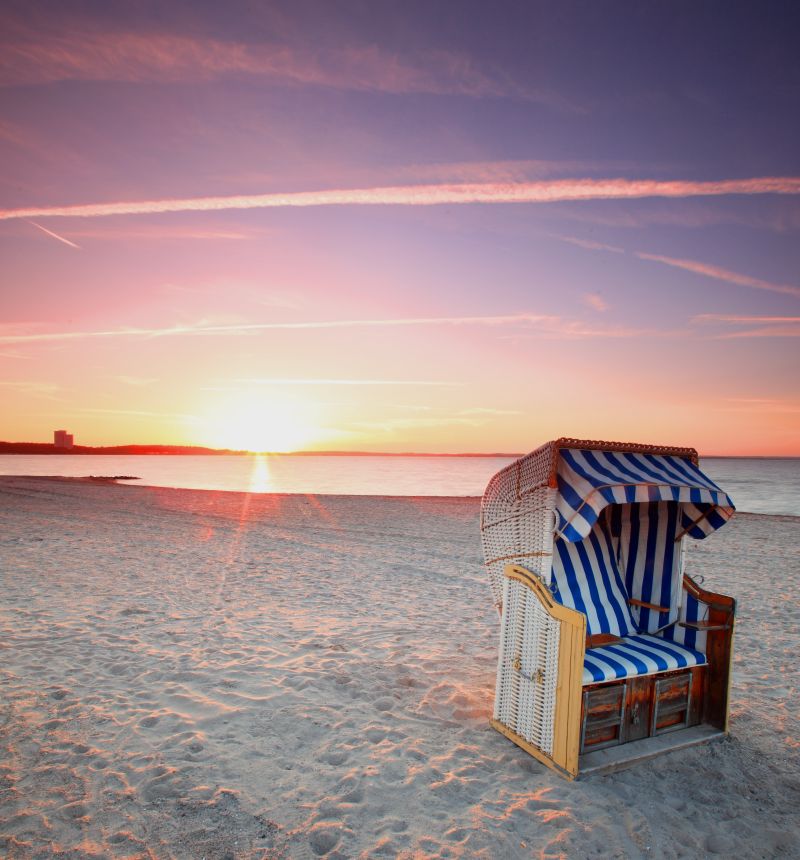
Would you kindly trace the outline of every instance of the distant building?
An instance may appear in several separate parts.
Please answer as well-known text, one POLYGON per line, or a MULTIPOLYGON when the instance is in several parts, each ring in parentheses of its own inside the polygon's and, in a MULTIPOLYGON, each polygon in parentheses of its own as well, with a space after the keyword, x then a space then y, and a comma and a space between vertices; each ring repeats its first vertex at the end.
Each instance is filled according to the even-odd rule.
POLYGON ((74 444, 74 438, 73 434, 69 434, 66 430, 54 430, 54 447, 68 450, 72 449, 74 444))

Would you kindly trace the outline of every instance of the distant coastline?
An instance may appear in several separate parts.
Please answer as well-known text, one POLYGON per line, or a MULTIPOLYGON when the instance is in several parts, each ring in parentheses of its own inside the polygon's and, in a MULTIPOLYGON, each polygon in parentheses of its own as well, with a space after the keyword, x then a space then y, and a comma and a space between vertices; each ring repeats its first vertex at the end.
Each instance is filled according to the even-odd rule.
POLYGON ((251 456, 255 454, 274 454, 282 456, 332 456, 355 457, 450 457, 505 458, 515 459, 523 455, 520 453, 433 453, 403 452, 335 451, 258 452, 243 450, 218 449, 196 446, 153 445, 91 446, 76 445, 70 449, 58 448, 53 443, 9 442, 0 441, 0 454, 49 455, 150 455, 213 456, 251 456))
MULTIPOLYGON (((527 452, 455 453, 356 451, 326 451, 261 452, 244 450, 219 449, 197 446, 157 445, 85 446, 76 445, 71 449, 57 448, 53 443, 13 442, 0 441, 0 455, 118 455, 217 456, 252 456, 258 454, 266 454, 280 456, 369 457, 467 458, 484 458, 517 459, 527 452)), ((721 455, 702 453, 701 458, 726 459, 798 459, 798 455, 721 455)))

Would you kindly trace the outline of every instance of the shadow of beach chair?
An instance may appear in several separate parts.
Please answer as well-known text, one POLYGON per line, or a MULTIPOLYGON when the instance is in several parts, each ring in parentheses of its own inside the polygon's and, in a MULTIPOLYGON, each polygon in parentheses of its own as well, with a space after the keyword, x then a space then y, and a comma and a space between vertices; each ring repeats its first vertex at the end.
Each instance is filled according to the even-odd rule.
POLYGON ((695 449, 563 439, 547 444, 503 469, 489 481, 481 506, 482 543, 494 601, 502 613, 493 726, 533 756, 568 777, 619 767, 666 751, 706 741, 727 732, 735 602, 730 597, 705 591, 684 572, 685 539, 702 539, 726 523, 735 510, 731 499, 700 470, 695 449))

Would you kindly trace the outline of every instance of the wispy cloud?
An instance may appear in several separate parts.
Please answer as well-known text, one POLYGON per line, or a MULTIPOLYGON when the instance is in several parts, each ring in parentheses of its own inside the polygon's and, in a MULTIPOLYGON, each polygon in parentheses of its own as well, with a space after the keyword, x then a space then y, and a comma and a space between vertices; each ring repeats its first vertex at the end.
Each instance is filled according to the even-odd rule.
POLYGON ((429 412, 433 410, 433 407, 429 405, 409 404, 390 404, 392 408, 413 412, 429 412))
POLYGON ((759 328, 727 333, 718 335, 718 339, 757 338, 787 338, 800 337, 800 324, 792 325, 776 325, 759 328))
POLYGON ((608 310, 609 306, 608 304, 599 293, 593 292, 583 294, 582 299, 585 304, 596 311, 601 312, 608 310))
POLYGON ((800 195, 800 177, 762 177, 756 178, 700 182, 614 179, 568 179, 513 183, 447 184, 379 187, 208 197, 184 198, 8 209, 0 210, 0 220, 23 218, 64 217, 87 218, 172 212, 363 205, 426 206, 462 204, 548 203, 562 201, 633 199, 652 197, 677 198, 704 196, 771 194, 800 195))
POLYGON ((598 250, 621 254, 626 253, 624 248, 600 242, 567 235, 549 233, 548 236, 557 240, 568 243, 587 250, 598 250))
POLYGON ((66 80, 110 81, 135 83, 201 81, 230 76, 248 76, 264 78, 279 84, 320 86, 325 88, 407 94, 458 95, 476 97, 510 97, 570 106, 556 95, 524 89, 504 74, 484 70, 466 55, 450 51, 420 51, 405 55, 383 49, 373 44, 352 44, 344 47, 304 46, 300 44, 239 42, 154 32, 145 33, 96 31, 50 33, 26 32, 20 26, 0 51, 0 85, 9 86, 44 84, 66 80))
POLYGON ((707 313, 694 316, 691 321, 694 323, 705 323, 718 322, 743 324, 766 323, 776 323, 781 324, 796 323, 800 323, 800 317, 796 316, 773 316, 751 315, 715 314, 707 313))
POLYGON ((86 407, 75 410, 76 412, 95 414, 119 415, 131 417, 153 418, 174 419, 180 419, 188 421, 197 421, 202 420, 197 416, 189 414, 150 411, 146 410, 117 409, 86 407))
POLYGON ((716 266, 696 261, 676 258, 643 252, 635 252, 635 256, 641 259, 657 262, 670 266, 675 267, 728 283, 800 297, 800 288, 791 285, 779 284, 753 277, 716 266))
POLYGON ((235 230, 211 227, 205 228, 195 226, 175 224, 140 224, 136 225, 128 224, 122 230, 105 225, 97 229, 72 229, 71 234, 78 238, 86 238, 102 241, 129 241, 133 240, 152 241, 185 241, 189 240, 210 241, 238 241, 250 239, 257 235, 254 231, 235 230))
POLYGON ((28 220, 27 223, 49 236, 66 245, 79 250, 81 249, 79 245, 52 231, 32 221, 28 220))
POLYGON ((473 416, 494 416, 517 415, 524 414, 519 410, 500 409, 487 407, 474 407, 460 410, 458 414, 464 416, 472 415, 473 416))
POLYGON ((459 386, 465 384, 461 382, 430 380, 402 380, 380 379, 319 379, 267 378, 236 379, 235 381, 240 384, 267 386, 398 386, 459 386))
MULTIPOLYGON (((142 339, 191 336, 231 336, 277 330, 323 330, 372 328, 421 327, 465 327, 474 326, 499 329, 501 338, 516 338, 528 335, 546 339, 575 339, 598 338, 611 339, 645 337, 686 337, 682 330, 667 331, 654 328, 601 327, 578 320, 533 313, 455 317, 420 317, 375 319, 250 323, 177 325, 163 328, 124 328, 108 330, 21 333, 17 327, 7 334, 0 333, 0 343, 42 343, 91 339, 127 338, 142 339)), ((292 380, 287 380, 286 384, 297 384, 292 380)))
POLYGON ((540 324, 557 322, 558 318, 544 315, 521 313, 512 315, 453 317, 430 317, 292 322, 272 323, 242 323, 223 325, 181 325, 163 328, 126 328, 114 330, 51 332, 0 334, 0 343, 46 342, 100 338, 150 338, 170 336, 227 335, 273 330, 292 330, 422 326, 451 326, 472 325, 491 326, 540 324))
MULTIPOLYGON (((757 278, 703 262, 672 257, 635 250, 630 252, 637 258, 670 266, 717 280, 741 286, 796 296, 800 296, 800 288, 790 285, 780 284, 757 278)), ((622 254, 628 253, 623 248, 577 237, 554 234, 546 234, 553 238, 573 244, 586 250, 611 252, 622 254)), ((603 305, 603 300, 596 294, 590 293, 584 295, 584 300, 597 310, 605 310, 606 308, 595 305, 590 297, 595 295, 603 305)))
POLYGON ((25 380, 21 381, 0 381, 0 389, 4 389, 11 390, 37 397, 54 400, 60 399, 57 395, 61 387, 53 383, 25 380))
POLYGON ((800 317, 794 316, 726 315, 722 314, 702 314, 694 317, 690 322, 698 324, 723 324, 727 326, 758 326, 754 328, 746 328, 733 331, 725 331, 714 336, 718 339, 754 338, 775 338, 796 337, 800 336, 800 317))
POLYGON ((726 401, 734 405, 721 407, 726 411, 748 412, 800 413, 800 404, 796 401, 790 401, 785 399, 773 398, 726 398, 726 401))
POLYGON ((383 420, 354 422, 349 426, 363 430, 378 431, 386 433, 392 433, 399 430, 427 428, 456 425, 478 427, 484 424, 485 420, 457 415, 450 416, 410 418, 391 418, 383 420))

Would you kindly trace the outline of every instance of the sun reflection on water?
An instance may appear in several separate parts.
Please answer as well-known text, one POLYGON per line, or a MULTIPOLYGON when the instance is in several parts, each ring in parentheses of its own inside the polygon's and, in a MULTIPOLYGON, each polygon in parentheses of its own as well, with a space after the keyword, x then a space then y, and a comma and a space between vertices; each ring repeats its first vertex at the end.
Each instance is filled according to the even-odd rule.
POLYGON ((268 455, 262 454, 257 454, 253 456, 253 466, 249 483, 249 491, 253 493, 265 493, 273 491, 273 482, 270 468, 268 455))

